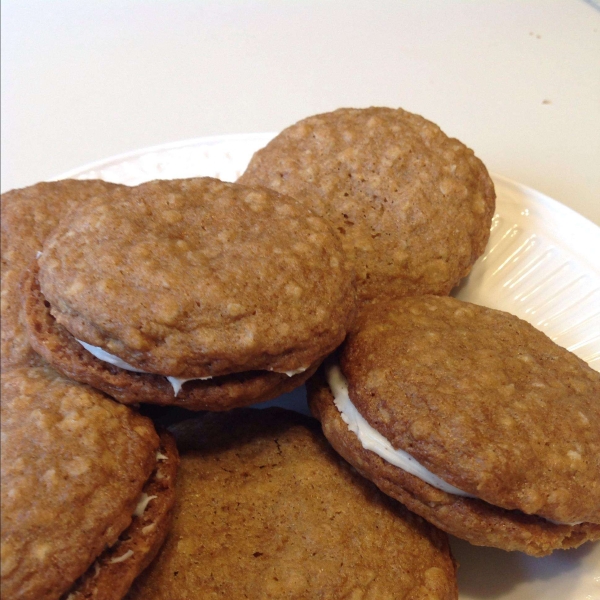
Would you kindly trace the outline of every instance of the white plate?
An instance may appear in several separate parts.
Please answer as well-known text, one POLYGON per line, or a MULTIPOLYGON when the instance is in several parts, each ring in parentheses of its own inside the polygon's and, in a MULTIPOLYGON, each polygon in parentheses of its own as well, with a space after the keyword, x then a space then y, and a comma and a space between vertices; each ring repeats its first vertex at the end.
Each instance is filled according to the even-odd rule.
MULTIPOLYGON (((600 371, 600 228, 566 207, 536 191, 499 176, 493 176, 497 194, 497 209, 493 221, 491 237, 486 252, 476 263, 470 275, 454 293, 458 298, 510 312, 534 324, 558 343, 574 352, 600 371)), ((453 551, 459 563, 460 599, 547 600, 600 600, 600 544, 587 544, 576 550, 558 551, 546 558, 535 559, 518 552, 509 553, 495 549, 476 547, 457 539, 451 539, 453 551)), ((100 161, 65 173, 58 178, 95 178, 130 185, 153 179, 211 176, 232 182, 242 173, 254 151, 265 145, 275 134, 250 134, 197 139, 149 148, 100 161)), ((302 388, 271 402, 307 413, 305 393, 302 388)))

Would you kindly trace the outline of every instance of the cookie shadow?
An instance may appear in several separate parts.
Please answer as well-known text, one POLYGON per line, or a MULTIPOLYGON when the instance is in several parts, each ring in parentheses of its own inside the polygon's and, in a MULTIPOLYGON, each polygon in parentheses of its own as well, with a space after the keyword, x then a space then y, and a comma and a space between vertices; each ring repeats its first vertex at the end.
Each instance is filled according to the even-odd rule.
POLYGON ((274 406, 284 408, 298 412, 307 416, 311 416, 306 397, 306 389, 305 385, 303 385, 287 393, 283 394, 272 400, 253 405, 253 408, 258 408, 260 409, 274 406))

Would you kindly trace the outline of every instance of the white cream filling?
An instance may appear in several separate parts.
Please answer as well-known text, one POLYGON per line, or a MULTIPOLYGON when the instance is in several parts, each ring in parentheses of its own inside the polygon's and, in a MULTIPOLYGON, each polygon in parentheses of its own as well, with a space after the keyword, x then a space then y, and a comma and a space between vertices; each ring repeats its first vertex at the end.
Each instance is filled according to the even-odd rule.
MULTIPOLYGON (((151 374, 131 365, 117 356, 111 354, 100 347, 94 346, 76 338, 75 338, 85 349, 98 359, 128 371, 151 374)), ((207 380, 212 379, 212 376, 191 378, 182 378, 170 376, 164 376, 172 386, 174 391, 174 395, 177 396, 181 390, 184 383, 188 381, 199 380, 207 380)), ((284 372, 289 377, 306 371, 307 367, 302 367, 298 369, 284 372)))
MULTIPOLYGON (((349 398, 347 381, 338 365, 330 365, 326 371, 327 380, 334 397, 334 402, 340 413, 342 418, 352 432, 356 434, 364 448, 373 452, 386 461, 417 477, 432 486, 448 493, 465 497, 476 498, 476 497, 453 486, 429 471, 410 455, 402 450, 394 449, 390 442, 370 425, 360 414, 349 398)), ((573 526, 584 522, 564 523, 541 517, 552 524, 573 526)))
POLYGON ((155 495, 149 495, 143 492, 133 513, 133 516, 137 517, 141 517, 144 513, 150 501, 159 497, 155 495))
POLYGON ((114 564, 124 562, 134 554, 133 550, 129 549, 131 550, 126 551, 124 554, 119 557, 113 558, 109 561, 107 561, 111 564, 114 564))
MULTIPOLYGON (((289 377, 291 377, 304 372, 306 371, 308 367, 300 367, 300 368, 293 370, 283 372, 282 374, 286 374, 289 377)), ((273 369, 268 369, 272 372, 273 372, 273 369)))
POLYGON ((180 378, 169 376, 165 376, 166 378, 172 386, 174 391, 174 395, 177 396, 181 390, 184 383, 188 381, 199 380, 208 380, 213 378, 211 376, 196 378, 180 378))
POLYGON ((79 343, 89 352, 94 355, 98 359, 123 369, 130 371, 142 373, 146 373, 146 372, 131 365, 120 358, 107 352, 100 347, 94 346, 76 338, 79 343))
MULTIPOLYGON (((151 496, 142 491, 140 498, 132 515, 134 517, 142 517, 149 503, 152 499, 159 498, 155 495, 151 496)), ((106 563, 111 564, 115 564, 124 562, 134 555, 134 551, 130 549, 120 556, 111 559, 106 563)), ((156 527, 156 523, 151 523, 142 528, 142 532, 144 535, 152 531, 156 527)), ((97 559, 94 563, 94 567, 95 571, 93 577, 94 579, 98 576, 101 568, 97 559)), ((157 461, 162 460, 166 460, 169 458, 157 451, 156 456, 157 461)), ((75 593, 70 593, 65 600, 72 600, 77 597, 75 593)), ((114 545, 118 544, 118 539, 117 541, 114 545)))
MULTIPOLYGON (((109 353, 100 347, 94 346, 76 338, 75 338, 84 348, 98 359, 128 371, 149 374, 151 374, 135 367, 134 367, 120 358, 109 353)), ((184 383, 193 380, 205 380, 212 379, 212 376, 193 378, 181 378, 170 376, 165 376, 165 377, 173 387, 175 397, 180 392, 184 383)))
POLYGON ((340 413, 342 418, 352 432, 356 434, 363 447, 375 453, 387 462, 404 470, 436 488, 451 494, 468 497, 474 497, 469 494, 449 484, 428 470, 409 454, 402 450, 394 449, 390 442, 370 425, 360 414, 349 398, 347 381, 338 365, 330 365, 327 370, 327 379, 331 390, 334 396, 334 402, 340 413))
POLYGON ((150 524, 143 527, 141 531, 145 535, 151 532, 156 528, 156 524, 154 523, 150 523, 150 524))

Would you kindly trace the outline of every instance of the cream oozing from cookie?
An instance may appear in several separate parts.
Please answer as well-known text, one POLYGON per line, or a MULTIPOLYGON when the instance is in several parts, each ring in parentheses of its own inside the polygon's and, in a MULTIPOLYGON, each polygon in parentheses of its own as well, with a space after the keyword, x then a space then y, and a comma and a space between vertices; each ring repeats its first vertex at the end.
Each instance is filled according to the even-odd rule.
MULTIPOLYGON (((98 359, 123 369, 134 372, 151 374, 135 367, 118 357, 106 351, 100 347, 94 346, 79 339, 75 338, 85 349, 98 359)), ((174 391, 174 395, 177 396, 181 390, 184 383, 188 381, 199 380, 207 380, 212 379, 212 376, 191 378, 182 378, 170 376, 164 376, 172 386, 174 391)), ((306 371, 307 367, 303 367, 295 370, 283 372, 289 377, 306 371)))
POLYGON ((144 492, 141 495, 137 505, 133 513, 133 516, 140 517, 143 515, 150 501, 159 497, 156 495, 149 495, 144 492))
MULTIPOLYGON (((94 346, 76 338, 75 338, 85 349, 98 359, 128 371, 149 374, 149 373, 135 367, 118 357, 109 353, 100 347, 94 346)), ((175 397, 177 396, 181 390, 184 383, 193 380, 205 380, 212 379, 212 376, 193 378, 181 378, 170 376, 165 376, 173 388, 175 397)))
POLYGON ((436 488, 451 494, 468 497, 473 496, 449 484, 422 466, 417 460, 405 451, 393 448, 390 442, 370 425, 358 411, 349 398, 347 381, 338 365, 330 365, 326 370, 328 384, 334 396, 334 402, 340 413, 342 418, 352 432, 356 434, 363 447, 375 453, 387 462, 404 470, 436 488))
MULTIPOLYGON (((306 371, 308 367, 301 367, 299 368, 294 370, 286 371, 282 372, 285 374, 289 377, 291 377, 304 372, 306 371)), ((276 372, 272 369, 269 369, 269 371, 274 372, 276 372)))
MULTIPOLYGON (((348 391, 348 384, 339 366, 334 364, 329 366, 326 371, 327 380, 334 397, 334 402, 340 413, 342 418, 352 432, 356 434, 364 448, 373 452, 387 462, 404 470, 436 488, 451 494, 472 498, 477 497, 453 486, 429 471, 409 454, 402 450, 394 449, 390 442, 370 425, 358 411, 350 399, 348 391)), ((574 526, 583 522, 564 523, 547 518, 540 517, 553 524, 574 526)))

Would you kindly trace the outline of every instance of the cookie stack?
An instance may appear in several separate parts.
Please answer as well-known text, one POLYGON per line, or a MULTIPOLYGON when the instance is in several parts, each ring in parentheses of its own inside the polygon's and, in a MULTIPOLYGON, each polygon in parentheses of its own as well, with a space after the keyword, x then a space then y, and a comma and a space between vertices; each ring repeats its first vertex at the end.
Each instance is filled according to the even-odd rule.
POLYGON ((254 156, 240 181, 268 186, 295 197, 336 226, 356 273, 360 313, 339 353, 309 382, 308 403, 334 448, 379 488, 440 528, 472 543, 543 556, 558 548, 570 548, 600 537, 600 374, 528 324, 512 315, 459 301, 446 295, 469 271, 487 243, 495 196, 492 183, 483 164, 461 142, 446 137, 436 125, 404 111, 374 108, 364 110, 344 109, 306 119, 284 131, 254 156))
POLYGON ((128 404, 143 402, 176 405, 195 410, 224 410, 271 398, 302 384, 343 340, 354 315, 355 299, 353 276, 338 239, 326 222, 287 197, 266 189, 256 189, 206 178, 153 182, 131 188, 123 186, 93 198, 69 212, 46 241, 25 282, 25 316, 31 344, 44 359, 66 375, 89 384, 128 404))
POLYGON ((600 375, 532 326, 510 314, 459 301, 450 297, 424 296, 380 303, 365 310, 338 356, 311 381, 308 401, 334 448, 379 488, 445 531, 474 544, 521 551, 534 556, 544 556, 559 548, 570 548, 600 537, 600 480, 598 476, 600 449, 600 375))
POLYGON ((8 598, 246 598, 457 598, 456 568, 443 530, 478 544, 541 555, 600 537, 600 375, 516 317, 461 302, 448 296, 484 251, 494 210, 494 187, 485 167, 463 143, 447 137, 435 124, 398 108, 345 109, 311 117, 286 129, 255 156, 236 184, 209 178, 155 181, 131 187, 89 180, 43 183, 2 196, 2 479, 2 593, 8 598), (243 408, 278 396, 307 382, 310 409, 321 423, 288 410, 243 408), (155 423, 137 411, 148 404, 202 411, 162 431, 161 407, 152 411, 155 423))

